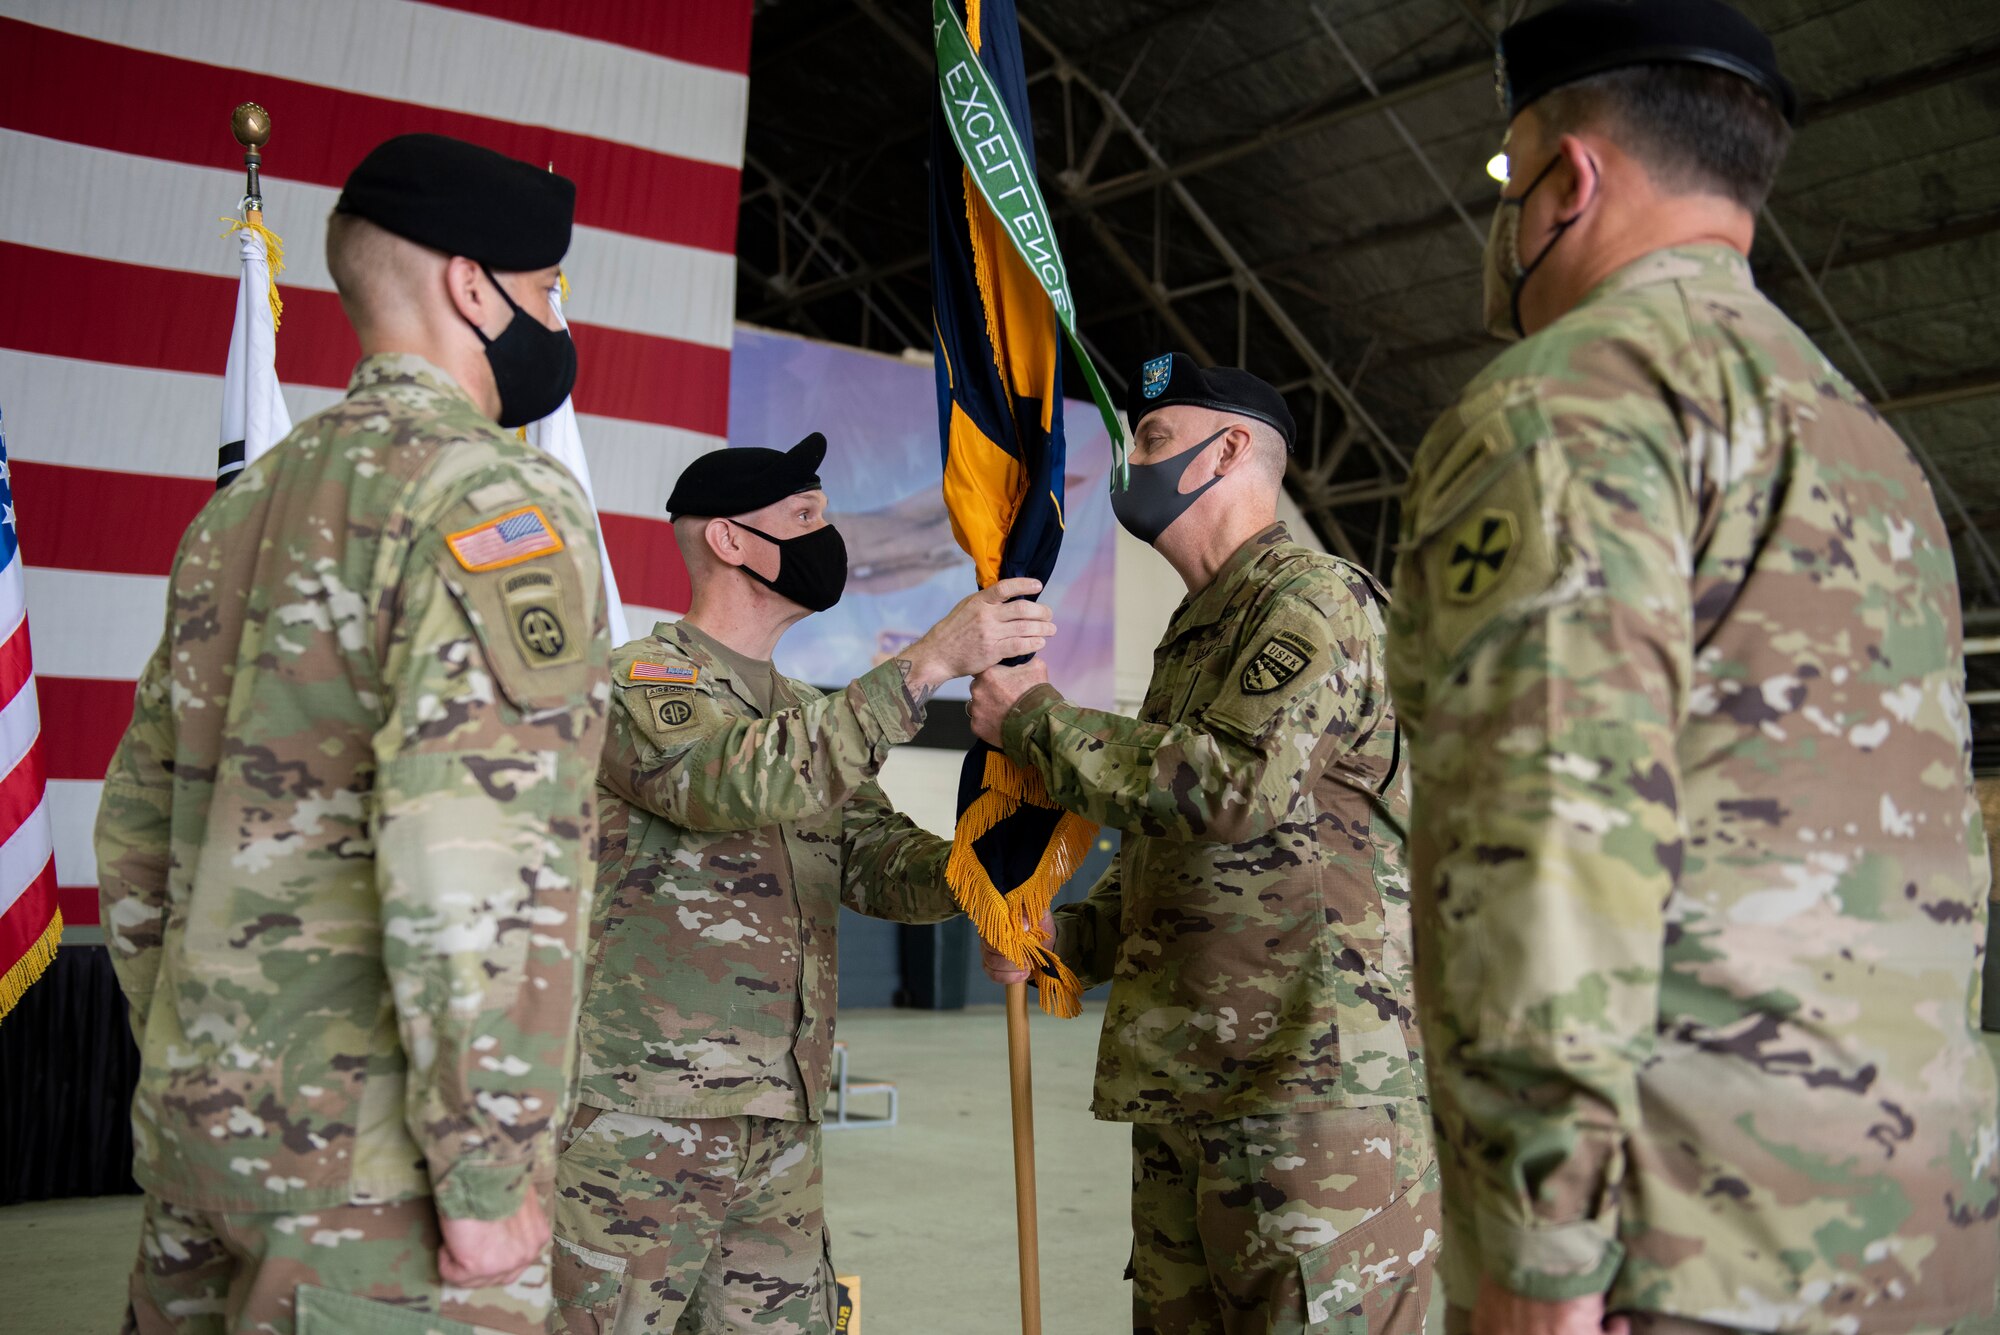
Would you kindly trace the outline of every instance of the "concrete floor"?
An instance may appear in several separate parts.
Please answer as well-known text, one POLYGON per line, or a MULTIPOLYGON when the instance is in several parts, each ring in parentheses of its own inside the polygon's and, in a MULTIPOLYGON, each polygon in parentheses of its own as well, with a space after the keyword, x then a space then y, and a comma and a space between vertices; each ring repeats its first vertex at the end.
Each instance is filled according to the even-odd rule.
MULTIPOLYGON (((825 1136, 828 1208, 838 1270, 861 1276, 863 1335, 999 1335, 1020 1330, 1004 1014, 999 1007, 976 1007, 956 1014, 860 1009, 841 1016, 840 1035, 850 1046, 856 1076, 895 1081, 902 1097, 899 1127, 841 1130, 825 1136)), ((1121 1278, 1129 1251, 1127 1130, 1092 1120, 1086 1108, 1102 1006, 1093 1006, 1073 1022, 1033 1014, 1045 1329, 1049 1335, 1097 1335, 1129 1328, 1129 1287, 1121 1278)), ((38 1203, 0 1209, 0 1331, 58 1335, 107 1335, 117 1329, 138 1229, 139 1199, 124 1197, 38 1203)), ((856 1109, 874 1112, 881 1099, 857 1099, 856 1109)))
MULTIPOLYGON (((851 1046, 857 1075, 896 1081, 904 1100, 898 1128, 840 1131, 826 1137, 828 1206, 838 1268, 862 1277, 863 1335, 998 1335, 1019 1331, 1004 1024, 997 1007, 946 1015, 904 1011, 853 1011, 841 1018, 841 1035, 851 1046)), ((1099 1335, 1129 1329, 1129 1286, 1120 1279, 1129 1248, 1127 1132, 1090 1119, 1085 1107, 1101 1010, 1093 1006, 1076 1022, 1033 1016, 1045 1324, 1048 1335, 1099 1335)), ((135 1240, 139 1204, 134 1197, 42 1203, 0 1210, 0 1328, 40 1335, 104 1335, 116 1329, 135 1240)), ((1960 1335, 2000 1335, 1998 1321, 1960 1328, 1960 1335)), ((2000 1062, 2000 1036, 1987 1041, 2000 1062)))

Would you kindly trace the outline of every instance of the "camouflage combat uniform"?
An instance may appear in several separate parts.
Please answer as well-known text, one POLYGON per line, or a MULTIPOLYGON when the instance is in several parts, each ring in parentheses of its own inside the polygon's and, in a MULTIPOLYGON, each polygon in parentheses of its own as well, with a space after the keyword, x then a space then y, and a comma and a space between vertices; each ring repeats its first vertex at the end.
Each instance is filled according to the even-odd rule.
POLYGON ((500 1219, 551 1184, 570 1078, 596 819, 590 796, 608 696, 603 604, 591 511, 571 476, 487 420, 447 375, 412 356, 364 359, 343 402, 308 420, 207 504, 183 538, 170 581, 166 636, 139 679, 133 721, 110 767, 95 833, 104 922, 144 1060, 133 1108, 135 1172, 149 1199, 132 1300, 138 1330, 535 1330, 549 1310, 546 1266, 505 1289, 444 1291, 436 1267, 438 1217, 500 1219))
POLYGON ((1422 445, 1405 509, 1390 653, 1396 701, 1411 739, 1419 995, 1445 1171, 1446 1285, 1455 1307, 1470 1304, 1481 1271, 1521 1294, 1556 1299, 1608 1290, 1610 1307, 1738 1328, 1851 1334, 1940 1328, 1990 1303, 2000 1245, 1995 1072, 1970 1029, 1989 877, 1971 786, 1958 591, 1948 539, 1921 471, 1893 431, 1755 285, 1741 255, 1706 246, 1660 251, 1618 271, 1554 325, 1497 358, 1422 445))
POLYGON ((1093 1107, 1098 1118, 1134 1123, 1135 1328, 1147 1332, 1420 1331, 1428 1301, 1437 1226, 1431 1135, 1410 998, 1409 918, 1402 852, 1406 781, 1381 658, 1381 593, 1362 570, 1295 545, 1276 524, 1239 548, 1207 587, 1182 602, 1159 648, 1140 719, 1070 705, 1049 685, 1026 692, 1003 722, 1007 754, 1040 773, 1058 804, 1125 833, 1121 856, 1085 900, 1057 911, 1057 949, 1088 987, 1111 979, 1093 1107))
POLYGON ((819 1122, 829 1079, 837 990, 836 929, 841 906, 903 923, 939 921, 957 911, 942 874, 950 846, 893 811, 873 777, 893 745, 912 739, 923 719, 896 663, 880 665, 832 697, 785 678, 767 677, 768 698, 744 680, 746 664, 683 620, 613 653, 615 697, 598 792, 603 834, 581 1036, 579 1105, 558 1170, 556 1292, 562 1328, 578 1334, 756 1329, 774 1335, 814 1335, 831 1329, 831 1274, 822 1209, 819 1122))

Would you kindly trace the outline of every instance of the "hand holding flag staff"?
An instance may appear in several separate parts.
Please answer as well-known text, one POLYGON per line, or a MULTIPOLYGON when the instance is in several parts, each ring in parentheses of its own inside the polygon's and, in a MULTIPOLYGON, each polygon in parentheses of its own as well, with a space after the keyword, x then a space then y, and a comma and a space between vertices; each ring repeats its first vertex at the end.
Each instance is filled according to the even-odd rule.
MULTIPOLYGON (((1114 449, 1114 487, 1125 483, 1125 442, 1115 411, 1077 336, 1067 274, 1036 178, 1032 139, 1016 130, 1029 124, 1025 73, 1013 0, 962 0, 932 0, 940 96, 932 121, 930 218, 937 387, 946 499, 954 535, 974 561, 980 588, 1013 576, 1049 582, 1062 540, 1065 448, 1062 379, 1065 335, 1104 419, 1114 449)), ((1086 852, 1096 827, 1052 803, 1039 777, 981 741, 967 756, 947 880, 986 943, 1018 964, 1035 968, 1042 1009, 1067 1017, 1080 1013, 1080 983, 1035 928, 1086 852)), ((1008 986, 1008 1020, 1023 1332, 1040 1335, 1040 1313, 1031 1093, 1025 983, 1008 986)))
POLYGON ((276 335, 283 309, 274 278, 283 270, 283 242, 263 221, 260 172, 262 147, 268 142, 272 130, 269 114, 253 101, 235 107, 231 120, 232 134, 245 151, 246 189, 240 205, 240 217, 225 217, 226 235, 235 234, 241 249, 241 279, 226 364, 217 483, 218 490, 290 432, 292 426, 275 370, 276 335))

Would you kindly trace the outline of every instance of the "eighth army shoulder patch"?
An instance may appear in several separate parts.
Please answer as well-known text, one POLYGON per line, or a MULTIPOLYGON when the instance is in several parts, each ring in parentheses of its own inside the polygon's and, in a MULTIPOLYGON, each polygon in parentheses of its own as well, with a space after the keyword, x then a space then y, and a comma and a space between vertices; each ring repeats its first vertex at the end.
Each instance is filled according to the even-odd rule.
POLYGON ((1507 572, 1519 536, 1514 516, 1505 510, 1487 509, 1465 521, 1451 536, 1447 567, 1446 596, 1454 602, 1467 603, 1478 601, 1499 584, 1507 572))
POLYGON ((1244 694, 1255 695, 1267 694, 1277 690, 1295 678, 1313 658, 1313 645, 1304 637, 1293 632, 1280 630, 1274 633, 1243 670, 1240 684, 1244 694))

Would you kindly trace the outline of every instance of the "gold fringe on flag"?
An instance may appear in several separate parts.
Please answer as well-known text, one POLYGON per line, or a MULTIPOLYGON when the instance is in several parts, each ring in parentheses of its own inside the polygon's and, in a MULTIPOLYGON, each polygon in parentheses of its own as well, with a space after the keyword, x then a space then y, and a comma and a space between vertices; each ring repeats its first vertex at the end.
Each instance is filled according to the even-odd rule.
POLYGON ((1044 1012, 1066 1019, 1081 1014, 1081 982, 1056 954, 1038 927, 1057 893, 1079 867, 1097 830, 1095 823, 1064 811, 1032 876, 1008 893, 995 886, 972 846, 995 826, 1025 805, 1058 811, 1038 773, 1017 765, 999 750, 987 755, 982 794, 960 815, 945 876, 959 906, 972 920, 982 940, 1018 966, 1034 969, 1039 1001, 1044 1012))
POLYGON ((251 221, 225 216, 219 219, 225 223, 225 230, 221 235, 226 237, 245 230, 250 231, 262 238, 266 249, 269 279, 268 296, 274 331, 280 328, 283 306, 276 280, 284 268, 284 244, 281 237, 260 221, 251 221))
POLYGON ((32 984, 36 982, 55 958, 63 929, 62 915, 58 909, 41 935, 0 979, 0 1020, 4 1020, 32 984))

